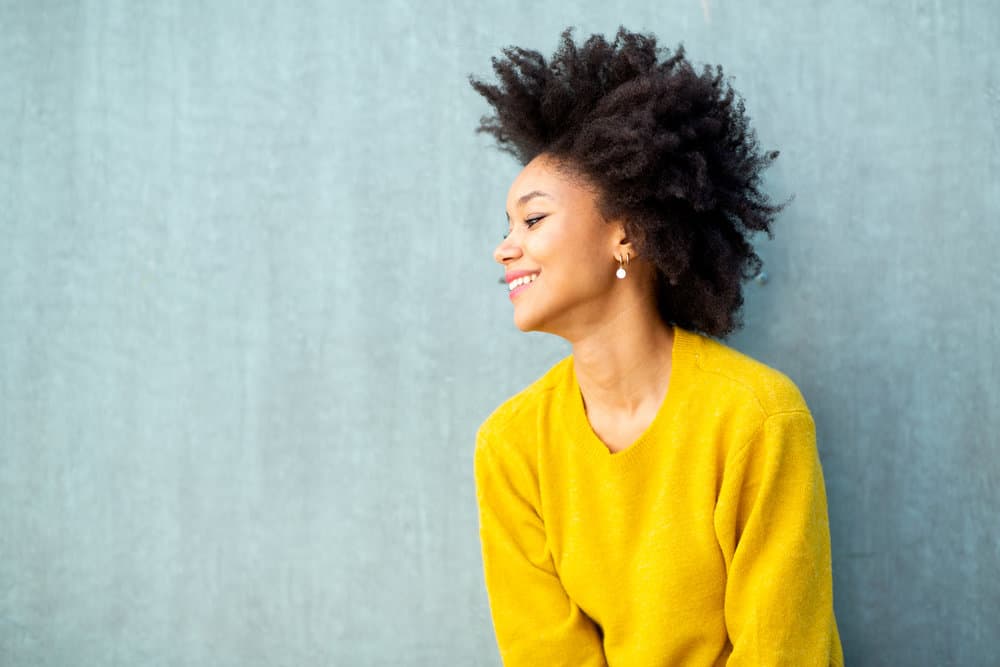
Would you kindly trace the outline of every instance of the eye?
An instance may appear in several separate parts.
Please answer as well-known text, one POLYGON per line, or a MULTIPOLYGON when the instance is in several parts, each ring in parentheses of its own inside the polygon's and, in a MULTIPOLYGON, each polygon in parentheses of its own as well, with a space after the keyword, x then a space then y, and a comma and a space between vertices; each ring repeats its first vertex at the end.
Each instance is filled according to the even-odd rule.
MULTIPOLYGON (((525 219, 525 226, 529 229, 546 217, 546 215, 540 215, 525 219)), ((502 239, 507 239, 513 231, 509 228, 503 235, 502 239)))

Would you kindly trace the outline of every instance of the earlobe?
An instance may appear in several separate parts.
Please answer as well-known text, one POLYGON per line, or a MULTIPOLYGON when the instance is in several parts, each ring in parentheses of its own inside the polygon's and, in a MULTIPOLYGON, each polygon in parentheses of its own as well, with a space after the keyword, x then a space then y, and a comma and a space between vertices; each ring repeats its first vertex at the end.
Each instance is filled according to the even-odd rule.
POLYGON ((627 274, 627 269, 632 255, 634 254, 632 245, 625 232, 623 225, 619 224, 620 233, 618 243, 617 252, 613 255, 619 264, 615 274, 618 279, 624 279, 627 274))

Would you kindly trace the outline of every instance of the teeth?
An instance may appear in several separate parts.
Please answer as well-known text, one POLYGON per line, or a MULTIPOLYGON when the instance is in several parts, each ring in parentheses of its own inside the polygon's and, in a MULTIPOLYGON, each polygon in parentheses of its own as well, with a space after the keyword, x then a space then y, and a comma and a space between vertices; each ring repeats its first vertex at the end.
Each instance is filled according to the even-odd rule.
POLYGON ((530 274, 525 276, 520 277, 512 281, 508 284, 509 291, 512 291, 521 285, 533 282, 537 274, 530 274))

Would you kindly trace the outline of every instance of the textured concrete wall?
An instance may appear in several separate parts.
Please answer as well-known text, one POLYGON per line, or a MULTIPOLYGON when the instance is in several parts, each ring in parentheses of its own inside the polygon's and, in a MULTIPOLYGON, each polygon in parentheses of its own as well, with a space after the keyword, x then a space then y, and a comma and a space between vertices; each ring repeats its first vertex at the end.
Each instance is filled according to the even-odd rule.
POLYGON ((776 197, 796 196, 771 241, 760 246, 771 281, 747 289, 746 329, 731 342, 788 373, 800 384, 816 415, 830 499, 838 616, 850 665, 991 665, 1000 649, 994 630, 1000 611, 1000 366, 1000 277, 994 259, 1000 247, 1000 7, 991 2, 584 2, 582 11, 525 2, 245 3, 91 2, 0 2, 0 606, 0 665, 256 665, 498 665, 481 574, 471 464, 474 429, 493 407, 567 352, 561 341, 516 332, 490 253, 505 227, 502 202, 516 165, 471 131, 486 107, 465 84, 468 72, 489 73, 489 58, 511 42, 551 52, 561 29, 574 20, 581 34, 627 26, 655 31, 668 46, 683 40, 693 61, 722 63, 747 101, 763 147, 783 150, 767 181, 776 197))

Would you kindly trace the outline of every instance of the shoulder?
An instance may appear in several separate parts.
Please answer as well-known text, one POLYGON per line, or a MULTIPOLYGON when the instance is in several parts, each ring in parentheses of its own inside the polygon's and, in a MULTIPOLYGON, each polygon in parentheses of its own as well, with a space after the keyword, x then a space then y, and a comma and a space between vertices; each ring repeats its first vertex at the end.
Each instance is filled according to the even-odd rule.
POLYGON ((812 459, 815 455, 815 426, 812 415, 800 390, 786 374, 719 341, 699 335, 695 346, 692 382, 692 412, 700 416, 699 423, 711 432, 722 436, 718 441, 725 444, 720 451, 726 461, 763 465, 764 460, 779 460, 791 455, 808 455, 803 461, 812 459))
POLYGON ((808 407, 797 385, 784 373, 723 343, 695 333, 694 365, 697 381, 711 390, 715 401, 727 398, 757 409, 763 418, 782 413, 799 411, 808 412, 808 407))
POLYGON ((571 356, 567 356, 558 362, 527 387, 503 402, 492 412, 480 426, 477 433, 477 440, 480 444, 492 438, 529 429, 537 423, 538 418, 547 412, 559 388, 563 387, 571 372, 571 356))

